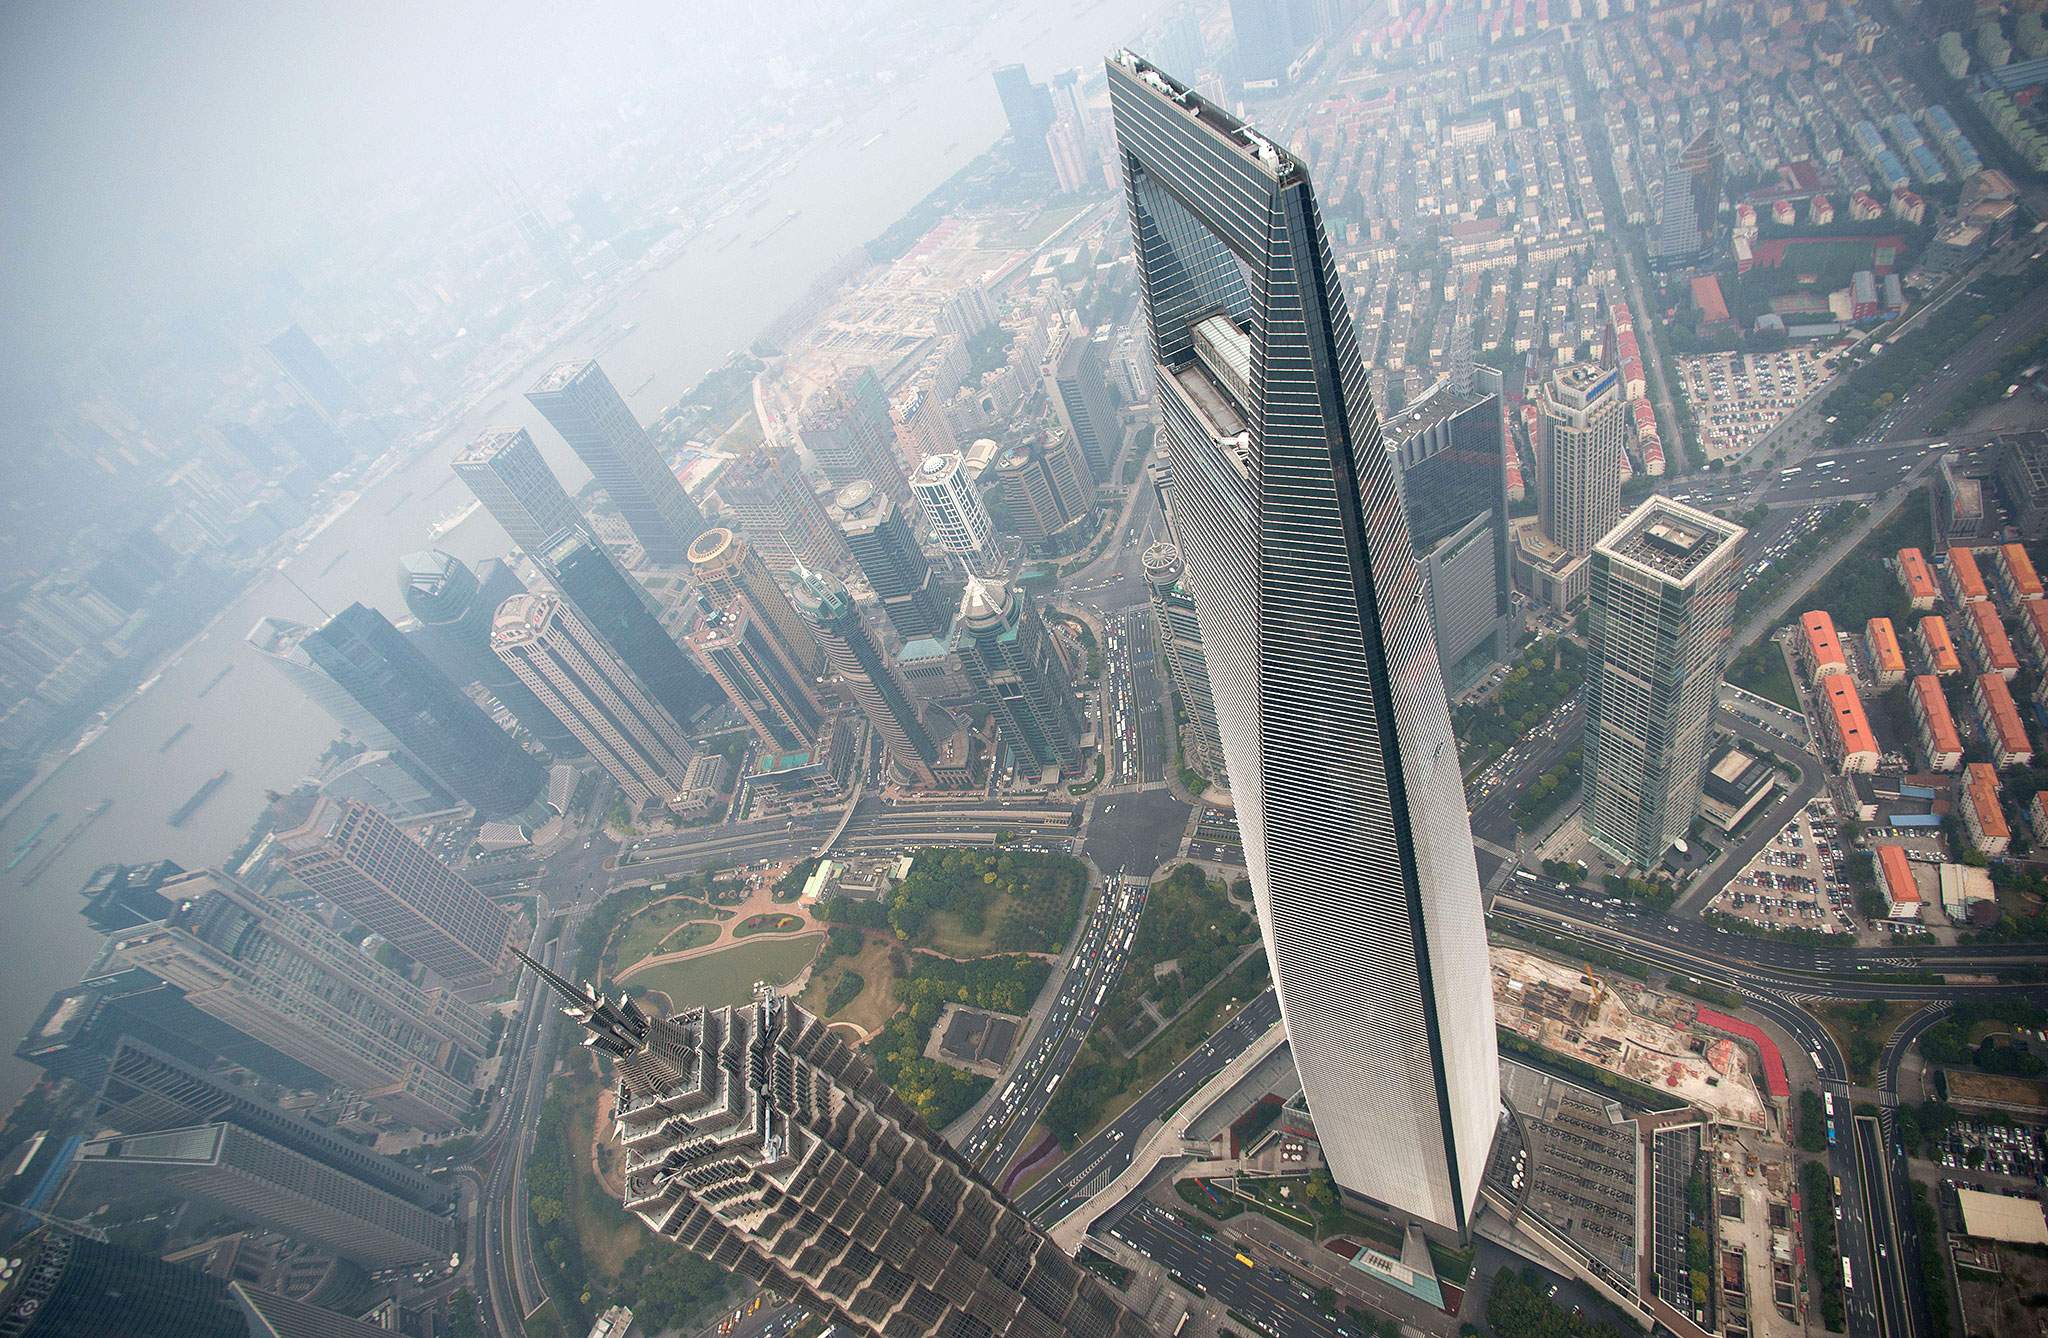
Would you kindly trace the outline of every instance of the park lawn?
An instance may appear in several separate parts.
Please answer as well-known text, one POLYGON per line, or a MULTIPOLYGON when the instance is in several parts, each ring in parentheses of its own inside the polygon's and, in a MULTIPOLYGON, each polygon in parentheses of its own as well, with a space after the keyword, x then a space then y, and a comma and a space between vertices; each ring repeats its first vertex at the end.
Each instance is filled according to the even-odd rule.
POLYGON ((706 917, 706 907, 702 901, 688 898, 658 901, 646 907, 626 921, 616 933, 607 965, 613 968, 629 966, 646 956, 662 949, 663 940, 682 924, 706 917))
POLYGON ((927 917, 919 946, 924 946, 948 956, 965 959, 990 955, 995 952, 994 944, 995 930, 1009 909, 1012 898, 1005 894, 989 904, 984 931, 978 935, 968 935, 956 914, 946 911, 933 911, 927 917))
POLYGON ((680 1013, 694 1008, 745 1004, 751 1000, 753 983, 762 979, 781 985, 793 979, 812 961, 823 942, 823 934, 810 934, 794 937, 777 937, 741 945, 688 960, 654 966, 634 974, 629 982, 634 993, 659 991, 669 999, 672 1013, 680 1013))
POLYGON ((605 1278, 618 1278, 627 1260, 646 1240, 646 1232, 638 1220, 626 1216, 621 1206, 605 1190, 593 1172, 590 1161, 596 1102, 602 1088, 595 1082, 580 1074, 564 1125, 570 1141, 569 1156, 576 1228, 586 1262, 605 1278))
POLYGON ((1068 205, 1048 208, 1031 217, 1022 218, 984 234, 982 245, 989 249, 1036 249, 1051 235, 1085 209, 1086 205, 1068 205))
POLYGON ((671 931, 658 946, 658 951, 662 953, 681 952, 708 945, 716 940, 720 931, 719 926, 713 923, 692 920, 671 931))
POLYGON ((1868 268, 1873 262, 1874 239, 1822 239, 1788 242, 1779 268, 1798 274, 1811 273, 1825 269, 1831 261, 1868 268))
POLYGON ((868 937, 861 952, 851 957, 838 959, 812 977, 799 1001, 801 1005, 818 1016, 824 1016, 824 1005, 833 987, 847 970, 851 970, 859 974, 866 983, 861 993, 828 1020, 858 1025, 866 1035, 873 1035, 893 1017, 898 1008, 893 989, 895 979, 891 966, 892 944, 882 937, 868 937))
POLYGON ((803 916, 792 914, 770 914, 765 916, 749 917, 749 922, 734 930, 733 938, 745 938, 762 934, 787 934, 801 932, 808 924, 803 916), (751 922, 758 919, 762 923, 755 924, 751 922))

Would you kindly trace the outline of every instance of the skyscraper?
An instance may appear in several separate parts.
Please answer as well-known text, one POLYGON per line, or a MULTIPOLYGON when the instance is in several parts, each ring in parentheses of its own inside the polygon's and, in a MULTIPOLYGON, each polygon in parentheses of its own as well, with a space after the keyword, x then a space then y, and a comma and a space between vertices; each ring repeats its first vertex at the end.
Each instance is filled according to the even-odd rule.
MULTIPOLYGON (((1286 87, 1289 68, 1299 48, 1290 19, 1289 0, 1229 0, 1241 85, 1246 93, 1276 93, 1286 87)), ((1180 71, 1181 77, 1192 77, 1194 70, 1180 71)))
POLYGON ((368 748, 387 751, 400 747, 397 738, 328 672, 313 662, 304 644, 315 628, 281 617, 266 617, 259 619, 246 637, 247 644, 311 701, 368 748))
POLYGON ((1422 562, 1438 658, 1447 675, 1483 647, 1489 660, 1506 658, 1512 647, 1513 609, 1508 551, 1505 442, 1499 398, 1492 394, 1461 392, 1445 381, 1386 424, 1383 435, 1400 471, 1406 518, 1418 559, 1422 562))
POLYGON ((497 608, 507 599, 527 589, 509 566, 495 559, 485 560, 474 572, 451 555, 436 549, 404 556, 398 564, 402 595, 419 628, 408 635, 428 658, 459 684, 477 683, 486 688, 545 749, 556 756, 581 754, 578 741, 491 651, 490 637, 497 608))
POLYGON ((992 524, 964 468, 963 456, 957 451, 927 457, 911 476, 911 484, 925 516, 933 539, 947 552, 964 557, 981 554, 992 538, 992 524))
POLYGON ((623 996, 614 1004, 535 967, 570 1003, 566 1011, 592 1033, 589 1045, 611 1058, 620 1082, 616 1127, 624 1150, 625 1206, 664 1239, 818 1310, 855 1331, 898 1338, 1007 1334, 1014 1338, 1142 1338, 1149 1329, 1102 1284, 991 1190, 841 1038, 817 1018, 768 991, 752 1007, 695 1010, 673 1019, 652 1018, 623 996))
POLYGON ((737 521, 738 528, 773 571, 784 572, 796 566, 825 571, 842 566, 848 559, 843 541, 830 523, 791 451, 763 448, 746 457, 732 461, 718 477, 715 490, 737 521))
POLYGON ((258 1226, 272 1229, 374 1270, 431 1260, 441 1261, 461 1243, 456 1223, 238 1124, 224 1121, 140 1134, 123 1133, 91 1139, 80 1148, 71 1195, 159 1192, 194 1201, 258 1226))
POLYGON ((1723 173, 1720 148, 1712 133, 1704 130, 1681 151, 1671 156, 1664 169, 1658 221, 1650 236, 1649 258, 1658 266, 1691 264, 1713 248, 1717 235, 1723 173))
POLYGON ((112 935, 163 918, 173 908, 159 891, 165 882, 184 873, 183 867, 165 859, 145 865, 107 864, 96 870, 79 891, 85 903, 80 912, 97 933, 112 935))
POLYGON ((933 589, 933 568, 916 544, 896 502, 865 478, 850 483, 839 491, 827 512, 843 534, 855 562, 897 633, 907 642, 944 633, 949 621, 933 589))
POLYGON ((562 363, 551 369, 526 396, 577 454, 618 509, 651 562, 667 566, 682 566, 689 543, 704 529, 703 518, 670 469, 664 457, 597 364, 588 360, 562 363))
POLYGON ((1185 764, 1213 783, 1227 786, 1227 774, 1196 605, 1181 581, 1185 568, 1176 546, 1163 542, 1150 545, 1142 555, 1155 620, 1157 643, 1188 725, 1181 734, 1185 764))
POLYGON ((805 572, 794 597, 799 613, 809 622, 843 691, 853 698, 881 739, 897 766, 916 784, 931 787, 940 783, 939 769, 965 771, 964 740, 960 758, 943 759, 907 690, 862 625, 858 608, 839 581, 825 574, 805 572))
POLYGON ((362 411, 367 407, 360 393, 299 324, 292 324, 265 343, 267 351, 312 407, 332 423, 346 414, 362 411))
POLYGON ((393 821, 406 821, 457 808, 458 803, 426 770, 400 751, 363 751, 320 772, 320 793, 337 801, 360 801, 393 821))
POLYGON ((1647 500, 1596 544, 1590 561, 1588 631, 1592 652, 1585 692, 1585 811, 1589 835, 1605 852, 1626 863, 1649 869, 1685 834, 1698 809, 1716 699, 1741 567, 1738 553, 1745 529, 1659 495, 1647 500))
POLYGON ((1449 713, 1392 461, 1383 446, 1342 290, 1304 165, 1234 117, 1124 51, 1107 68, 1150 336, 1186 586, 1195 598, 1247 863, 1290 1042, 1324 1153, 1340 1187, 1457 1232, 1468 1229, 1499 1111, 1498 1065, 1479 884, 1449 713))
POLYGON ((745 599, 763 624, 764 631, 775 640, 784 658, 814 678, 824 671, 824 659, 782 589, 750 544, 728 528, 709 529, 691 545, 689 557, 697 591, 715 608, 722 609, 736 599, 745 599))
POLYGON ((453 470, 520 549, 531 553, 559 532, 582 523, 574 503, 547 465, 525 428, 490 428, 453 459, 453 470))
POLYGON ((282 852, 281 865, 293 878, 456 988, 487 983, 510 963, 513 916, 384 817, 363 803, 300 794, 281 797, 272 803, 272 837, 282 852))
POLYGON ((625 665, 657 705, 685 729, 714 698, 714 689, 663 623, 650 596, 595 540, 581 530, 566 530, 532 554, 537 565, 578 614, 582 623, 625 665))
POLYGON ((992 470, 1000 487, 1010 529, 1029 544, 1038 545, 1088 514, 1085 490, 1071 464, 1062 434, 1054 433, 1052 438, 1036 445, 1020 442, 1005 446, 993 461, 992 470))
POLYGON ((1552 541, 1572 554, 1585 556, 1621 517, 1620 487, 1625 459, 1623 444, 1624 409, 1617 370, 1577 362, 1561 368, 1538 390, 1537 488, 1540 526, 1552 541))
POLYGON ((993 80, 1010 129, 1012 162, 1019 170, 1051 173, 1053 165, 1046 137, 1055 117, 1050 91, 1044 84, 1032 83, 1023 64, 1008 64, 993 71, 993 80))
POLYGON ((539 795, 545 783, 543 768, 378 612, 358 602, 303 638, 302 648, 315 665, 343 689, 443 785, 489 820, 518 814, 539 795))
POLYGON ((885 390, 872 369, 862 368, 843 372, 830 388, 813 396, 805 408, 798 429, 804 445, 828 481, 842 486, 858 480, 882 480, 898 503, 908 501, 908 489, 885 390))
POLYGON ((747 600, 742 596, 703 616, 686 640, 692 652, 753 730, 765 749, 782 752, 798 751, 815 741, 826 715, 803 668, 790 662, 747 600))
POLYGON ((1121 422, 1107 386, 1093 341, 1080 331, 1066 331, 1044 373, 1045 386, 1060 421, 1085 462, 1091 485, 1110 482, 1123 442, 1121 422))
POLYGON ((456 1128, 469 1112, 476 1066, 489 1048, 489 1031, 476 1011, 442 989, 422 989, 379 963, 304 911, 264 898, 224 874, 207 870, 166 885, 178 905, 171 918, 120 937, 112 944, 116 958, 177 988, 194 1007, 362 1095, 371 1105, 408 1124, 435 1131, 456 1128))
POLYGON ((558 714, 637 806, 656 798, 666 803, 679 793, 693 752, 684 729, 654 694, 572 606, 555 597, 529 594, 512 597, 499 610, 493 640, 495 651, 558 714))
POLYGON ((963 669, 976 688, 977 699, 996 714, 1004 742, 1019 755, 1020 762, 1036 768, 1056 768, 1061 776, 1077 775, 1082 771, 1081 726, 1066 666, 1055 643, 1022 592, 1013 592, 1001 583, 970 579, 961 605, 959 650, 963 669))

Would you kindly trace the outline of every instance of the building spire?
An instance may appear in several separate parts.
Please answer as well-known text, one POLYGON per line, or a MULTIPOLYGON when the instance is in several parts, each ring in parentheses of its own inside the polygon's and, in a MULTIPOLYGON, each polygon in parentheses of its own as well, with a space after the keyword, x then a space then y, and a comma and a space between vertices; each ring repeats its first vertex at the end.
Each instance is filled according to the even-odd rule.
POLYGON ((522 951, 515 949, 515 955, 567 1001, 562 1011, 592 1033, 585 1043, 620 1058, 637 1053, 646 1047, 650 1020, 623 992, 616 1003, 608 1001, 587 983, 581 990, 522 951))

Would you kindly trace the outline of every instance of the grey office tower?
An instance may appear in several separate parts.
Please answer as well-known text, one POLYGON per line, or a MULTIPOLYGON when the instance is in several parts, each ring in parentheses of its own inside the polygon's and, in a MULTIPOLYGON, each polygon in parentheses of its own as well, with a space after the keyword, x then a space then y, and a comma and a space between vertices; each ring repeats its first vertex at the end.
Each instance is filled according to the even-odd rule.
POLYGON ((1139 1338, 1149 1332, 1140 1317, 998 1195, 826 1023, 768 991, 753 1006, 693 1010, 674 1018, 653 1018, 623 996, 616 1002, 583 993, 537 966, 617 1073, 616 1132, 624 1151, 625 1207, 661 1237, 757 1284, 799 1299, 839 1325, 888 1338, 1139 1338))
POLYGON ((433 549, 401 558, 399 568, 402 596, 420 627, 410 635, 430 660, 459 683, 481 683, 548 752, 557 756, 580 756, 583 747, 557 717, 491 651, 491 634, 497 608, 514 595, 527 593, 525 585, 506 563, 488 558, 473 571, 448 553, 433 549))
POLYGON ((1174 528, 1196 604, 1247 864, 1296 1065, 1332 1175, 1344 1189, 1459 1233, 1468 1230, 1499 1113, 1499 1077, 1488 957, 1473 843, 1421 576, 1306 166, 1248 125, 1124 51, 1106 69, 1152 343, 1162 431, 1171 460, 1174 528))
POLYGON ((703 518, 670 469, 665 458, 596 362, 570 361, 552 368, 527 394, 527 399, 542 413, 587 466, 617 508, 650 561, 663 566, 682 566, 689 544, 704 528, 703 518))
POLYGON ((686 730, 699 711, 716 700, 717 692, 659 618, 650 595, 592 538, 581 529, 562 532, 532 555, 538 567, 576 611, 582 621, 636 677, 656 703, 686 730))
POLYGON ((1061 776, 1074 776, 1082 770, 1081 727, 1066 667, 1057 646, 1021 591, 1012 591, 1001 583, 970 579, 961 604, 958 647, 963 669, 975 686, 978 700, 996 714, 1003 738, 1025 767, 1056 768, 1061 776))
POLYGON ((942 635, 950 622, 933 589, 933 568, 917 545, 897 503, 864 478, 847 484, 835 497, 827 512, 841 531, 859 569, 879 601, 892 626, 905 641, 942 635))
POLYGON ((858 608, 841 583, 827 574, 805 572, 796 592, 795 603, 800 614, 808 621, 844 691, 853 698, 882 739, 893 759, 919 783, 928 787, 937 783, 933 767, 939 754, 909 694, 863 626, 858 608))
POLYGON ((530 553, 563 530, 581 524, 580 514, 524 428, 496 428, 485 431, 452 461, 454 471, 519 548, 530 553))

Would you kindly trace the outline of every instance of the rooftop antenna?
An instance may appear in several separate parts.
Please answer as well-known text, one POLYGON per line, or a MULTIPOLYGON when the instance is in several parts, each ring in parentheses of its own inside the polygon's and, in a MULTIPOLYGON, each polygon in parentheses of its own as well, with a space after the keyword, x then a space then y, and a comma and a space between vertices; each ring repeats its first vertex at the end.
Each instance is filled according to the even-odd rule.
POLYGON ((319 612, 323 619, 328 619, 333 616, 327 609, 283 569, 279 568, 277 572, 285 581, 319 612))
POLYGON ((521 950, 515 949, 515 955, 567 1001, 562 1011, 590 1032, 586 1044, 617 1057, 632 1055, 645 1049, 649 1020, 636 1004, 622 994, 616 1003, 607 1000, 587 983, 579 992, 575 985, 550 970, 521 950))

